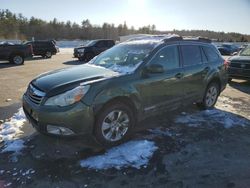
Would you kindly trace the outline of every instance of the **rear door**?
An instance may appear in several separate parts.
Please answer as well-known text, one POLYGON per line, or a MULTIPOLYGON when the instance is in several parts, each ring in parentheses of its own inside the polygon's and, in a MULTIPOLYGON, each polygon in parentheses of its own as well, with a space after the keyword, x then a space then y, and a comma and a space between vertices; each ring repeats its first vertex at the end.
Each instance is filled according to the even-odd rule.
POLYGON ((139 90, 141 96, 144 109, 145 112, 150 112, 163 109, 171 110, 180 106, 182 102, 183 97, 183 93, 182 80, 183 70, 180 64, 179 52, 178 45, 170 45, 172 46, 167 46, 158 51, 148 64, 147 67, 151 64, 161 64, 164 68, 164 73, 147 73, 147 77, 142 80, 140 84, 137 85, 137 89, 139 90))
POLYGON ((182 44, 180 48, 181 48, 182 62, 184 70, 183 85, 185 101, 188 103, 200 100, 203 95, 203 92, 206 85, 205 78, 210 69, 209 65, 204 63, 205 59, 204 54, 200 46, 199 45, 191 44, 182 44))

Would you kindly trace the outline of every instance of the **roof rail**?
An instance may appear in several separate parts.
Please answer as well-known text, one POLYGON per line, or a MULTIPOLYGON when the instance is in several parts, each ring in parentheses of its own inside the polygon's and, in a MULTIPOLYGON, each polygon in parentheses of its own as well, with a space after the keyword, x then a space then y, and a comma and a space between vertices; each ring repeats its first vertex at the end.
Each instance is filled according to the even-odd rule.
POLYGON ((180 36, 176 34, 168 34, 170 35, 165 35, 165 37, 161 40, 164 42, 165 42, 180 41, 184 39, 180 36))
POLYGON ((193 41, 198 42, 196 41, 202 42, 209 43, 213 42, 211 40, 205 37, 199 37, 201 36, 196 37, 192 36, 183 36, 183 40, 188 41, 193 41))
POLYGON ((209 43, 213 42, 209 39, 204 37, 184 36, 183 37, 176 34, 165 34, 161 35, 151 35, 141 36, 129 39, 127 41, 145 40, 151 40, 149 39, 155 40, 159 40, 166 43, 167 42, 182 41, 186 41, 203 42, 209 43))

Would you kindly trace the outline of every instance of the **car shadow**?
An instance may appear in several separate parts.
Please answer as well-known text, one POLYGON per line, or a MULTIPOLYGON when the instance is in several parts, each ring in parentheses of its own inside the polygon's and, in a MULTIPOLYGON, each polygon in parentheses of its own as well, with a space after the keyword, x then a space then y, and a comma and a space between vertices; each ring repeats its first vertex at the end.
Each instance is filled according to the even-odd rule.
POLYGON ((229 85, 234 88, 248 94, 250 94, 250 81, 236 82, 235 80, 231 80, 233 81, 229 82, 229 85))
POLYGON ((25 59, 25 61, 29 61, 38 60, 44 60, 48 59, 40 56, 35 56, 25 59))
POLYGON ((0 62, 0 69, 5 68, 13 67, 17 66, 21 66, 22 65, 17 65, 13 63, 7 62, 9 61, 3 61, 5 62, 0 62))
POLYGON ((63 64, 68 65, 79 65, 84 64, 87 62, 76 60, 73 60, 69 61, 63 62, 63 64))

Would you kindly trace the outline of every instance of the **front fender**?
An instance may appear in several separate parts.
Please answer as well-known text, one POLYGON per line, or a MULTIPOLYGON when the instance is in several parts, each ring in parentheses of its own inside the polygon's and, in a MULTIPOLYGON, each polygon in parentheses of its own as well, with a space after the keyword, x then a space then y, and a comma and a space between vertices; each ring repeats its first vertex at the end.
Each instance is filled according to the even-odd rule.
POLYGON ((122 87, 117 87, 104 90, 95 96, 93 103, 94 112, 96 112, 100 110, 104 105, 113 100, 126 99, 128 99, 133 105, 136 109, 134 109, 138 112, 141 112, 142 107, 140 97, 138 92, 134 87, 130 86, 126 86, 122 87))

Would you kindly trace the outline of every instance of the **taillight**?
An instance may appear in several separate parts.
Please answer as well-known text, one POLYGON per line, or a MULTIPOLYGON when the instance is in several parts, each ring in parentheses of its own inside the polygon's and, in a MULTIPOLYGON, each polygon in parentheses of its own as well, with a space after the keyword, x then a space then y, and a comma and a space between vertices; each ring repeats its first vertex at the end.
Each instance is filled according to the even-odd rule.
POLYGON ((226 70, 229 68, 230 62, 229 60, 225 59, 224 62, 224 66, 226 70))

